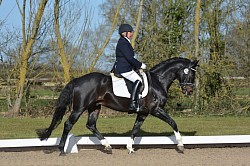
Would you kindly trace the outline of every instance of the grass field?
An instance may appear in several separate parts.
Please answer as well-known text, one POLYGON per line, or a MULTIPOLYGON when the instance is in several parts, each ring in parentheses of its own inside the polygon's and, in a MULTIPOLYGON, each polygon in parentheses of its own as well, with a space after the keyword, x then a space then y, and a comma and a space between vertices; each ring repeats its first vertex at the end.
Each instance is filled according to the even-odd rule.
MULTIPOLYGON (((182 135, 186 135, 190 136, 197 135, 195 136, 210 135, 250 135, 250 117, 180 117, 172 117, 177 122, 180 131, 182 135)), ((41 128, 45 128, 49 126, 51 119, 52 118, 0 118, 0 139, 32 138, 36 138, 35 129, 41 128)), ((124 117, 108 118, 101 117, 98 119, 97 126, 101 133, 105 136, 129 136, 135 120, 135 116, 128 116, 124 117)), ((173 132, 169 125, 152 116, 149 116, 144 123, 138 136, 168 136, 173 134, 173 132)), ((93 135, 85 126, 86 122, 86 115, 84 115, 74 126, 71 132, 75 135, 93 135)), ((64 120, 54 132, 53 132, 51 137, 60 137, 62 133, 64 120)))

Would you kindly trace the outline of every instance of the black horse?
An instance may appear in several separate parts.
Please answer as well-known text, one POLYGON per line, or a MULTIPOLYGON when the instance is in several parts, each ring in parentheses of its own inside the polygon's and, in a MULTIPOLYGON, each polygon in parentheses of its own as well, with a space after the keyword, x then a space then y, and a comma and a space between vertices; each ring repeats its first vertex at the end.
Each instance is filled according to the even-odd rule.
MULTIPOLYGON (((57 101, 54 115, 49 128, 36 130, 40 140, 45 140, 49 138, 52 132, 60 123, 67 109, 68 105, 73 104, 73 110, 64 125, 64 129, 61 140, 59 144, 60 155, 65 155, 64 148, 68 134, 74 125, 85 110, 88 110, 88 118, 86 126, 97 137, 108 152, 112 152, 112 149, 110 145, 96 127, 96 124, 100 110, 102 105, 117 111, 124 112, 128 112, 128 110, 130 99, 116 96, 113 93, 111 77, 100 73, 94 72, 71 80, 62 91, 57 101)), ((129 153, 133 153, 134 151, 132 147, 133 141, 145 119, 150 114, 168 123, 173 129, 178 143, 177 146, 180 151, 184 151, 184 146, 182 142, 182 138, 179 132, 176 122, 164 111, 164 107, 167 101, 167 96, 168 90, 175 79, 178 80, 183 93, 189 95, 193 94, 193 89, 195 77, 195 69, 198 63, 198 60, 192 61, 185 58, 171 58, 171 59, 164 61, 153 67, 153 68, 146 72, 149 82, 149 87, 147 96, 139 100, 144 110, 137 113, 137 117, 129 140, 127 146, 129 153)))

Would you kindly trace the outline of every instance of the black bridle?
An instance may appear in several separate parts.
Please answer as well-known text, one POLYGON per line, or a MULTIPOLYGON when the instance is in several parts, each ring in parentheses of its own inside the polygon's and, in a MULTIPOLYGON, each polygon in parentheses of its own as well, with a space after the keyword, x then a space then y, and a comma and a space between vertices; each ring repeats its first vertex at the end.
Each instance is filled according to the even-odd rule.
MULTIPOLYGON (((179 82, 179 86, 183 88, 184 89, 186 89, 186 86, 192 87, 192 89, 195 85, 195 83, 192 83, 188 82, 186 78, 185 77, 184 82, 180 83, 179 82)), ((186 69, 187 68, 187 69, 195 71, 197 70, 191 67, 185 67, 185 68, 182 68, 177 71, 176 74, 182 70, 186 69)), ((148 71, 148 72, 153 74, 156 75, 162 79, 166 78, 168 76, 163 76, 155 73, 151 71, 148 71)), ((171 81, 174 82, 174 80, 171 81)))
MULTIPOLYGON (((187 81, 187 77, 186 79, 185 77, 184 82, 180 83, 179 82, 179 86, 183 88, 184 89, 186 89, 186 86, 192 87, 192 88, 196 85, 193 83, 191 83, 187 81)), ((191 67, 187 67, 189 68, 184 68, 180 69, 177 73, 181 70, 189 69, 190 70, 196 71, 197 70, 191 67)))

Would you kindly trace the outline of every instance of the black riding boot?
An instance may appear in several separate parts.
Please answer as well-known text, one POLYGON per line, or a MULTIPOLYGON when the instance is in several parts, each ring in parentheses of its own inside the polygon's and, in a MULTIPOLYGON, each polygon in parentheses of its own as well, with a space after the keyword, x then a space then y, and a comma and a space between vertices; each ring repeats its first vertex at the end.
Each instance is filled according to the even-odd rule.
POLYGON ((129 108, 129 113, 133 113, 134 111, 137 112, 139 111, 139 102, 138 104, 139 96, 139 92, 142 85, 142 83, 138 80, 136 81, 134 82, 136 83, 134 83, 132 92, 131 97, 131 102, 129 108))

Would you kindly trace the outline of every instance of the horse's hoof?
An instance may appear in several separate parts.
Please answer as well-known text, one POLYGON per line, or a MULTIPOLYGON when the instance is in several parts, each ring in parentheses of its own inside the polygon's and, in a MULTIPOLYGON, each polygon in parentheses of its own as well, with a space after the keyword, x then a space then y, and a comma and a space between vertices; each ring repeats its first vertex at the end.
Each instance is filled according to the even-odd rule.
POLYGON ((105 147, 104 149, 105 153, 110 154, 112 154, 112 147, 108 146, 110 147, 105 147))
POLYGON ((62 152, 58 155, 61 156, 66 156, 66 153, 64 152, 62 152))
POLYGON ((180 153, 184 153, 184 145, 177 145, 177 151, 180 153))
POLYGON ((134 154, 135 152, 133 149, 131 150, 129 150, 128 154, 134 154))

